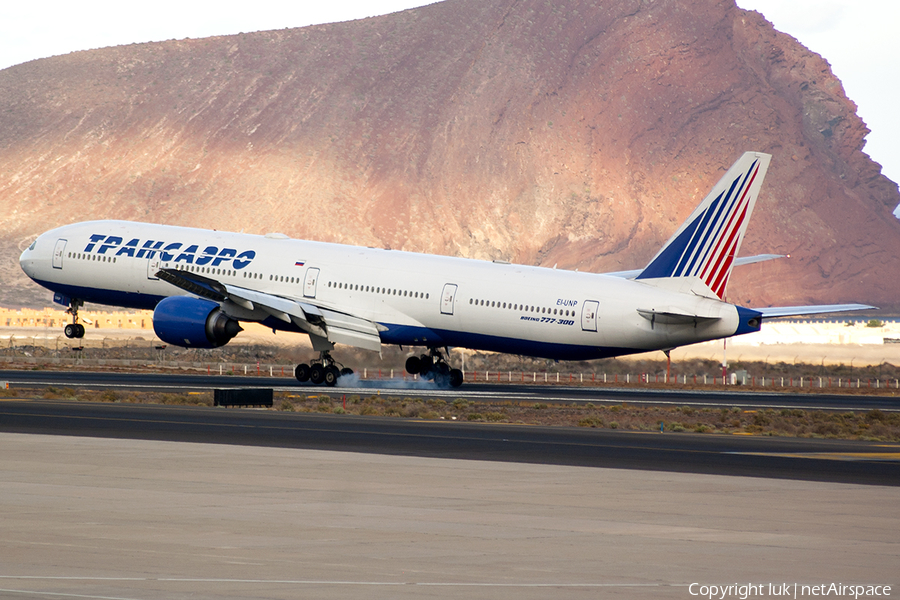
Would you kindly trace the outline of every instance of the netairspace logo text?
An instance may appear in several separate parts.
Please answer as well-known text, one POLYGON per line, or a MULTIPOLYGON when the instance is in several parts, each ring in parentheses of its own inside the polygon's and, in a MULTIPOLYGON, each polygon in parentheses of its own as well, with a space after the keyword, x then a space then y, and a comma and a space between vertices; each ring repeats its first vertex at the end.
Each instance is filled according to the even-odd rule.
POLYGON ((847 585, 840 583, 821 584, 815 585, 792 583, 745 584, 711 585, 692 583, 688 589, 690 595, 710 599, 725 600, 730 598, 743 600, 758 597, 804 598, 823 597, 830 596, 835 597, 854 598, 891 597, 892 586, 886 585, 847 585))

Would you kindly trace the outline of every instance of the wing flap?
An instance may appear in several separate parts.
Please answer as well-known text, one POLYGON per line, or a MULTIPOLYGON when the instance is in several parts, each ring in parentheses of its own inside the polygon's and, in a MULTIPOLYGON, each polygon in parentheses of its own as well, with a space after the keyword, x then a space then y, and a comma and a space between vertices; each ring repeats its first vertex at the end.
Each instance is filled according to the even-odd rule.
POLYGON ((333 343, 340 343, 375 351, 381 352, 381 341, 377 325, 371 321, 345 313, 316 306, 308 302, 299 302, 286 298, 235 286, 225 285, 231 299, 238 298, 250 302, 267 313, 285 322, 292 322, 305 331, 322 337, 333 343))
POLYGON ((237 286, 226 284, 224 286, 228 299, 242 307, 252 306, 260 309, 282 320, 282 318, 272 313, 281 313, 307 320, 306 314, 298 303, 289 299, 237 286))
POLYGON ((333 343, 339 343, 377 352, 381 352, 381 342, 380 337, 356 331, 334 327, 329 327, 327 332, 328 334, 327 339, 333 343))
POLYGON ((320 310, 326 324, 329 341, 340 343, 375 351, 381 352, 381 342, 378 327, 371 321, 324 308, 320 310))
POLYGON ((307 302, 299 302, 286 298, 235 286, 225 285, 231 299, 239 298, 250 302, 267 313, 285 322, 292 322, 303 330, 326 339, 333 343, 340 343, 378 352, 381 352, 381 341, 377 325, 371 321, 338 311, 322 308, 307 302))

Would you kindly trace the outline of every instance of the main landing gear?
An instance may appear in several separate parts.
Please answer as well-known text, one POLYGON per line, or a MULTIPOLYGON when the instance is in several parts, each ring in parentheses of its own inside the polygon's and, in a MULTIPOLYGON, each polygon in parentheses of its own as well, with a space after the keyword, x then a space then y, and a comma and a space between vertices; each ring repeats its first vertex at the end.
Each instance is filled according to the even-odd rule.
MULTIPOLYGON (((461 386, 463 382, 463 374, 459 369, 451 368, 439 349, 431 348, 428 354, 408 358, 406 362, 406 371, 412 375, 420 375, 423 379, 432 380, 439 386, 456 388, 461 386)), ((327 351, 322 351, 319 359, 313 361, 309 364, 300 364, 295 367, 294 374, 299 383, 309 381, 316 385, 335 386, 340 377, 354 374, 352 369, 344 367, 335 361, 327 351)))
POLYGON ((294 373, 297 380, 301 382, 311 381, 313 384, 318 385, 324 384, 330 387, 335 386, 339 377, 353 374, 353 370, 345 367, 340 368, 328 352, 321 352, 318 360, 314 361, 310 364, 299 364, 295 369, 294 373))
POLYGON ((419 375, 428 380, 433 380, 437 385, 442 386, 448 385, 454 388, 460 387, 463 382, 463 374, 459 369, 451 368, 439 350, 435 348, 431 348, 428 355, 414 356, 408 358, 405 365, 408 373, 412 375, 419 375))
POLYGON ((64 331, 65 336, 70 339, 77 338, 83 338, 85 334, 85 327, 79 322, 78 311, 79 307, 83 305, 83 301, 73 298, 70 302, 70 306, 66 312, 72 315, 72 323, 65 326, 64 331))

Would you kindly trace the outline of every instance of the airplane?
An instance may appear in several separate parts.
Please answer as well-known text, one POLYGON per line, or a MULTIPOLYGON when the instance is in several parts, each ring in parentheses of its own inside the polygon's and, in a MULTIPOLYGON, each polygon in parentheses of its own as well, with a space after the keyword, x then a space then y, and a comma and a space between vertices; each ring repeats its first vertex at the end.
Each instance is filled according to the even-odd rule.
POLYGON ((85 335, 77 313, 84 302, 152 310, 155 334, 166 343, 191 348, 218 348, 242 332, 241 322, 257 322, 273 329, 307 334, 319 359, 295 367, 295 379, 334 386, 340 377, 353 372, 331 357, 336 343, 380 352, 383 343, 425 349, 405 362, 408 373, 458 388, 464 374, 448 364, 449 348, 457 347, 560 360, 588 360, 659 350, 759 331, 764 318, 875 308, 860 304, 749 308, 727 303, 724 294, 733 266, 777 258, 775 254, 736 258, 771 158, 770 154, 748 151, 740 157, 644 269, 601 274, 293 239, 281 234, 255 235, 105 219, 67 225, 42 233, 20 256, 20 266, 32 280, 54 292, 54 301, 68 306, 73 319, 64 332, 71 339, 85 335))

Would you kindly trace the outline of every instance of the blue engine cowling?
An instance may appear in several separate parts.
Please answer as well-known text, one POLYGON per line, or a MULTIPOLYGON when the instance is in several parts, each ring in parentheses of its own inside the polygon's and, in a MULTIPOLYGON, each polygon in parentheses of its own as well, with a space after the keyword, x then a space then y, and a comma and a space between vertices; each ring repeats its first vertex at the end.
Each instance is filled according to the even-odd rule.
POLYGON ((238 322, 225 314, 217 303, 205 299, 183 296, 172 296, 164 299, 157 304, 153 316, 154 331, 161 340, 173 345, 198 348, 217 348, 227 343, 242 330, 238 322))

